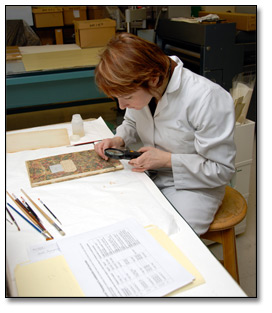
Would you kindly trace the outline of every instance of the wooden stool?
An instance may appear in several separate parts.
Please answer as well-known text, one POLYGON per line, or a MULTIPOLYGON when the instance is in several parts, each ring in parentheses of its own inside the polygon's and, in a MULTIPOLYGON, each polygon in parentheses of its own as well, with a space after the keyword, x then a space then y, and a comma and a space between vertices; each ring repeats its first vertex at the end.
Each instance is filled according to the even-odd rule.
POLYGON ((237 258, 235 233, 234 226, 241 222, 246 215, 247 209, 247 205, 246 201, 242 195, 237 191, 231 187, 227 186, 224 198, 221 205, 218 210, 213 221, 208 230, 205 234, 201 235, 201 238, 211 240, 222 244, 223 250, 223 264, 226 269, 239 284, 239 276, 237 258))

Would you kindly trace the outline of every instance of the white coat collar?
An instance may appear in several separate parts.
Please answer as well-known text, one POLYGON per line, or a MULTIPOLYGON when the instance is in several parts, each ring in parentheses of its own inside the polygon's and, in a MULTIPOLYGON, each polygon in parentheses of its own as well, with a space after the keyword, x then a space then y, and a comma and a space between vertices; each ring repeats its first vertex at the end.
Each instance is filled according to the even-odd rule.
POLYGON ((171 59, 177 63, 177 65, 174 69, 172 76, 166 90, 166 93, 170 93, 173 92, 179 88, 181 83, 181 75, 183 67, 183 62, 176 56, 170 56, 171 59))
POLYGON ((177 63, 177 64, 172 75, 166 90, 164 94, 160 100, 159 101, 157 107, 155 111, 154 117, 164 108, 168 105, 167 94, 171 93, 175 91, 180 87, 181 81, 181 74, 183 66, 183 64, 181 60, 178 57, 174 56, 169 57, 177 63))

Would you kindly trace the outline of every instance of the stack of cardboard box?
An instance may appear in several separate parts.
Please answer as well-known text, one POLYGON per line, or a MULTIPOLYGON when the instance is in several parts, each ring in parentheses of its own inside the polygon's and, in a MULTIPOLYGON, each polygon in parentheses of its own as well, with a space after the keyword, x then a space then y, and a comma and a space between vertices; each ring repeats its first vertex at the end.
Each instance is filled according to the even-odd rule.
POLYGON ((115 33, 116 27, 116 23, 114 20, 107 18, 107 12, 104 6, 49 6, 45 7, 33 7, 32 10, 34 18, 35 27, 38 29, 37 32, 43 44, 52 44, 56 41, 56 44, 63 44, 63 27, 74 25, 75 39, 78 45, 83 48, 104 46, 115 33), (44 30, 40 30, 40 28, 45 28, 44 30))

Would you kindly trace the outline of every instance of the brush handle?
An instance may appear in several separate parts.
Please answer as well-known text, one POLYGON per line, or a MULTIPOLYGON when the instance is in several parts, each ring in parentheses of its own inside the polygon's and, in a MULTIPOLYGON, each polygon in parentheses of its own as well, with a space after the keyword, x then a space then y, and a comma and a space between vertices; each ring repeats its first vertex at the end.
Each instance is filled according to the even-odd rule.
POLYGON ((6 204, 11 208, 18 214, 28 223, 40 233, 47 239, 45 240, 50 240, 54 238, 52 238, 47 236, 44 231, 43 231, 37 227, 30 221, 25 217, 18 211, 12 206, 8 203, 6 204))
POLYGON ((31 215, 30 214, 24 206, 19 200, 17 202, 16 199, 14 197, 13 198, 7 190, 6 192, 13 201, 22 211, 22 212, 26 214, 26 215, 31 221, 33 223, 37 226, 38 226, 42 229, 45 230, 44 226, 36 220, 35 220, 33 216, 31 215))
POLYGON ((49 223, 53 225, 54 223, 54 222, 40 207, 25 193, 23 189, 21 189, 22 192, 30 201, 36 208, 45 218, 49 223))
POLYGON ((11 208, 18 214, 27 222, 40 233, 42 233, 42 231, 31 222, 18 211, 12 206, 8 203, 6 204, 11 208))
POLYGON ((21 191, 30 201, 38 210, 47 220, 50 224, 54 226, 61 234, 61 235, 65 235, 65 234, 61 228, 56 224, 55 223, 39 206, 25 193, 23 189, 21 189, 21 191))

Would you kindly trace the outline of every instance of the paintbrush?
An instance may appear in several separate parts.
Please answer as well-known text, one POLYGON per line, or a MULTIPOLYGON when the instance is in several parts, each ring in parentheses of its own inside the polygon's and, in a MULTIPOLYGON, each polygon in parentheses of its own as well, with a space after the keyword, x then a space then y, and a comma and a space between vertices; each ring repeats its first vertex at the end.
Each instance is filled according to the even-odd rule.
POLYGON ((45 240, 50 240, 54 238, 49 237, 46 233, 39 228, 37 227, 33 224, 31 222, 12 206, 8 203, 6 204, 11 208, 18 214, 27 222, 40 233, 47 239, 45 240))
POLYGON ((14 202, 14 203, 18 205, 19 207, 31 221, 33 223, 46 233, 53 239, 53 237, 45 228, 40 222, 35 219, 33 215, 29 213, 25 207, 19 200, 19 199, 14 197, 14 198, 10 195, 8 191, 5 192, 9 195, 9 196, 14 202))
POLYGON ((51 214, 60 224, 62 224, 59 220, 54 214, 47 206, 47 204, 46 206, 40 198, 37 199, 41 202, 41 203, 51 214))
POLYGON ((35 217, 33 218, 36 218, 37 221, 41 222, 38 216, 34 211, 25 200, 23 197, 21 197, 22 201, 22 203, 26 208, 29 212, 31 214, 35 217))
POLYGON ((40 221, 36 219, 34 215, 29 211, 27 209, 19 199, 13 194, 12 193, 12 197, 7 191, 7 193, 14 202, 25 214, 35 225, 39 227, 43 230, 46 230, 40 221))
POLYGON ((70 145, 66 147, 80 146, 83 145, 93 144, 97 142, 101 142, 103 140, 96 140, 94 141, 84 142, 70 145))
POLYGON ((20 229, 15 219, 8 209, 6 205, 6 210, 8 213, 10 217, 15 224, 18 230, 19 232, 20 230, 20 229))
POLYGON ((65 234, 65 232, 50 218, 36 203, 25 193, 23 189, 21 189, 22 192, 30 201, 38 210, 46 219, 47 221, 57 229, 62 236, 66 235, 65 234))

